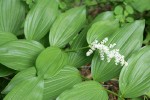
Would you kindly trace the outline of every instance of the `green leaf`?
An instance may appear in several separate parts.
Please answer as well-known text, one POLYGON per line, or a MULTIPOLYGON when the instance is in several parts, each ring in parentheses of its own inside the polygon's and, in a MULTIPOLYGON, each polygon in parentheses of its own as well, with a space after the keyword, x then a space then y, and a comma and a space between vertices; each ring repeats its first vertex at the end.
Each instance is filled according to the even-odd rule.
POLYGON ((75 68, 74 68, 71 66, 65 66, 65 68, 61 69, 59 73, 56 75, 52 77, 51 77, 44 81, 44 93, 43 98, 44 96, 43 100, 52 100, 56 99, 56 97, 62 93, 62 92, 71 88, 76 84, 81 82, 82 81, 79 71, 75 68))
POLYGON ((58 2, 57 4, 56 0, 39 0, 35 6, 36 7, 34 7, 30 10, 28 14, 25 22, 25 26, 24 30, 25 36, 28 40, 39 40, 44 37, 49 30, 54 21, 55 20, 58 13, 58 2))
POLYGON ((131 6, 127 5, 125 7, 126 11, 130 14, 133 14, 134 12, 133 8, 131 6))
POLYGON ((0 32, 0 45, 1 45, 10 41, 18 40, 17 39, 17 38, 14 34, 7 32, 0 32))
POLYGON ((43 96, 44 82, 42 79, 37 77, 33 77, 32 79, 23 81, 23 82, 19 84, 15 87, 12 89, 13 90, 9 92, 4 99, 5 100, 42 100, 43 96))
POLYGON ((29 68, 19 72, 19 73, 16 74, 10 82, 5 88, 2 92, 3 94, 7 94, 9 92, 15 87, 19 85, 21 83, 27 80, 29 80, 36 76, 36 71, 35 67, 30 67, 32 68, 29 68))
POLYGON ((116 19, 115 21, 113 20, 114 21, 108 20, 103 20, 105 21, 100 21, 93 24, 91 28, 89 30, 87 34, 87 41, 90 45, 95 39, 99 40, 99 41, 113 33, 119 28, 119 23, 116 19))
POLYGON ((128 22, 134 22, 134 19, 131 17, 127 17, 126 20, 128 22))
POLYGON ((97 5, 97 1, 93 0, 86 0, 84 1, 85 5, 90 6, 97 5))
MULTIPOLYGON (((68 52, 69 58, 68 65, 74 66, 77 67, 81 67, 81 66, 86 64, 90 62, 91 60, 91 58, 88 58, 86 55, 87 49, 83 49, 85 50, 80 50, 76 52, 68 52)), ((72 50, 80 48, 87 46, 88 46, 86 39, 87 28, 83 30, 75 39, 71 45, 71 50, 72 50)))
MULTIPOLYGON (((113 12, 109 11, 105 12, 104 12, 100 14, 93 20, 91 24, 84 28, 82 32, 74 39, 72 44, 71 45, 71 49, 76 49, 88 46, 86 39, 86 37, 88 30, 92 25, 93 24, 97 22, 103 20, 101 21, 108 20, 115 20, 115 18, 113 14, 113 12)), ((91 57, 87 57, 86 54, 87 50, 86 49, 84 50, 80 50, 76 52, 71 52, 67 53, 69 54, 69 65, 71 65, 77 67, 81 67, 81 66, 86 64, 90 62, 91 61, 91 57)))
POLYGON ((148 46, 143 48, 139 51, 133 54, 129 60, 128 61, 129 65, 127 67, 123 67, 123 70, 122 68, 121 73, 119 79, 119 84, 120 90, 122 94, 123 97, 130 98, 138 97, 145 94, 148 91, 150 87, 150 62, 149 58, 150 54, 150 47, 148 46))
POLYGON ((60 71, 64 66, 65 65, 68 63, 68 57, 67 53, 64 52, 60 49, 56 47, 49 47, 47 48, 42 52, 41 53, 38 57, 36 61, 36 66, 38 73, 39 76, 43 76, 44 74, 44 79, 46 79, 54 75, 60 71))
POLYGON ((115 17, 113 12, 111 11, 105 11, 107 12, 103 12, 96 16, 96 18, 91 22, 94 23, 99 21, 108 20, 115 20, 115 17))
POLYGON ((0 31, 9 32, 14 33, 12 34, 17 34, 20 29, 20 27, 22 24, 24 20, 25 16, 25 9, 24 4, 20 1, 22 0, 0 0, 0 6, 1 4, 0 9, 0 31))
POLYGON ((12 69, 17 70, 22 70, 27 68, 30 67, 34 66, 35 62, 36 59, 38 55, 44 48, 41 44, 35 41, 19 40, 18 41, 14 41, 6 43, 5 44, 0 46, 0 63, 1 63, 6 66, 12 69))
POLYGON ((145 11, 150 10, 150 5, 149 7, 150 1, 150 0, 125 0, 128 4, 132 6, 132 7, 140 12, 144 12, 145 11))
POLYGON ((117 15, 115 16, 117 20, 118 19, 120 22, 125 23, 125 16, 123 15, 117 15))
POLYGON ((67 8, 67 4, 66 3, 61 1, 60 3, 59 1, 59 6, 62 10, 66 10, 67 8))
POLYGON ((52 46, 63 47, 73 39, 81 29, 82 27, 83 29, 83 26, 86 20, 86 11, 85 7, 75 7, 77 8, 73 8, 69 10, 64 13, 63 13, 57 18, 52 27, 50 31, 49 39, 51 47, 52 46))
POLYGON ((35 5, 38 0, 23 0, 26 1, 27 6, 28 5, 30 9, 35 6, 35 5))
POLYGON ((9 75, 13 73, 14 71, 0 64, 0 77, 8 76, 9 75))
POLYGON ((126 17, 129 15, 129 14, 125 9, 124 13, 125 14, 121 16, 126 17))
MULTIPOLYGON (((139 49, 142 45, 143 38, 143 34, 145 23, 143 20, 139 20, 132 23, 125 24, 124 26, 119 29, 109 37, 108 38, 109 40, 106 45, 112 44, 114 43, 118 44, 115 47, 115 49, 119 49, 121 54, 125 56, 125 60, 127 60, 130 55, 133 52, 139 49)), ((93 79, 100 82, 106 81, 113 78, 118 77, 119 74, 122 68, 121 65, 115 65, 115 64, 114 60, 110 60, 112 61, 108 63, 106 59, 103 61, 101 61, 98 53, 96 52, 92 60, 91 68, 93 79)))
POLYGON ((71 89, 63 92, 56 100, 108 100, 108 96, 106 91, 104 89, 98 82, 92 81, 88 81, 84 82, 77 84, 71 89))
POLYGON ((116 6, 114 10, 114 13, 117 15, 122 15, 123 13, 123 7, 119 5, 120 6, 116 6))

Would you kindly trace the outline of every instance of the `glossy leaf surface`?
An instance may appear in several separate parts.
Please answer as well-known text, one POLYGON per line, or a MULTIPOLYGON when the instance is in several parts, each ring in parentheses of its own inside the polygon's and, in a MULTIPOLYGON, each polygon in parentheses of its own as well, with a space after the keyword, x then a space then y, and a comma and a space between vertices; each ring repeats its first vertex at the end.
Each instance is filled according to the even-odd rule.
POLYGON ((10 32, 14 34, 18 34, 18 32, 20 29, 25 17, 25 7, 21 0, 0 0, 0 31, 9 32, 10 32))
POLYGON ((14 34, 6 32, 0 32, 0 45, 1 45, 10 41, 18 40, 17 39, 17 38, 14 34))
POLYGON ((9 92, 16 86, 17 86, 24 81, 29 80, 36 76, 36 71, 35 67, 31 67, 31 68, 26 69, 22 71, 21 71, 15 75, 9 83, 2 92, 3 94, 7 94, 9 92))
POLYGON ((142 12, 150 10, 150 5, 149 7, 150 1, 150 0, 124 0, 129 4, 135 9, 140 12, 142 12))
POLYGON ((77 8, 73 8, 69 10, 64 13, 63 13, 57 18, 52 27, 50 31, 49 39, 51 47, 52 46, 63 47, 73 39, 81 29, 82 27, 83 29, 83 26, 86 20, 86 11, 85 7, 75 7, 77 8))
POLYGON ((130 59, 128 61, 129 65, 127 67, 123 67, 123 70, 122 68, 121 73, 119 79, 119 84, 120 90, 123 96, 127 98, 131 98, 138 97, 145 94, 148 90, 149 92, 150 84, 150 58, 149 60, 150 52, 150 47, 145 47, 143 48, 139 51, 132 55, 130 59))
POLYGON ((32 67, 35 63, 35 61, 40 52, 45 48, 39 43, 35 41, 19 40, 18 41, 14 41, 6 43, 5 44, 0 46, 0 63, 1 63, 6 66, 12 69, 17 70, 21 70, 25 69, 29 67, 32 67))
POLYGON ((68 57, 67 53, 65 53, 60 49, 56 47, 49 47, 47 48, 42 52, 41 53, 38 57, 36 61, 36 64, 37 72, 39 76, 43 76, 44 74, 44 79, 46 79, 54 75, 61 70, 64 66, 65 65, 66 65, 68 61, 68 57))
POLYGON ((44 82, 41 78, 33 77, 32 79, 23 81, 23 82, 19 84, 15 87, 12 89, 13 90, 9 92, 4 99, 5 100, 42 100, 43 96, 44 82))
POLYGON ((90 45, 95 39, 99 40, 99 41, 113 33, 119 28, 119 22, 116 20, 110 21, 112 20, 103 20, 105 21, 100 21, 93 24, 91 28, 89 30, 87 34, 87 41, 90 45))
POLYGON ((32 8, 28 14, 25 22, 25 29, 24 27, 25 37, 29 40, 39 40, 45 36, 48 31, 49 31, 51 26, 56 18, 58 13, 58 5, 56 1, 57 0, 39 0, 35 6, 35 7, 32 8))
POLYGON ((108 96, 106 91, 104 89, 98 82, 92 81, 88 81, 84 82, 77 84, 71 89, 64 92, 59 96, 58 97, 56 100, 108 100, 108 96))
POLYGON ((60 71, 58 74, 52 77, 51 77, 44 81, 44 95, 43 93, 44 98, 42 99, 47 100, 52 100, 56 99, 56 97, 64 91, 69 89, 73 87, 73 85, 74 85, 81 82, 82 81, 79 71, 75 68, 74 68, 71 66, 64 66, 66 67, 61 70, 60 71))

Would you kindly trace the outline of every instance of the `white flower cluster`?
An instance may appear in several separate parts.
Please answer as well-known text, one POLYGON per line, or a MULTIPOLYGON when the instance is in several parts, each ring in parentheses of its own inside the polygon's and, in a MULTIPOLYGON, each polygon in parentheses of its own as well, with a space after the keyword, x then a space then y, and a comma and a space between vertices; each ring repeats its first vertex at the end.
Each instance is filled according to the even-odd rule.
POLYGON ((104 55, 108 56, 107 57, 107 62, 108 62, 112 61, 110 60, 114 58, 115 59, 115 63, 116 65, 121 64, 121 66, 125 66, 123 65, 127 66, 129 64, 124 60, 124 56, 119 53, 119 49, 113 49, 116 44, 115 43, 113 44, 108 45, 110 46, 106 46, 105 44, 108 40, 108 38, 104 38, 104 40, 102 40, 99 44, 98 40, 95 40, 95 41, 91 43, 89 51, 86 53, 86 56, 90 56, 95 50, 98 50, 99 51, 101 60, 104 60, 105 59, 104 55))

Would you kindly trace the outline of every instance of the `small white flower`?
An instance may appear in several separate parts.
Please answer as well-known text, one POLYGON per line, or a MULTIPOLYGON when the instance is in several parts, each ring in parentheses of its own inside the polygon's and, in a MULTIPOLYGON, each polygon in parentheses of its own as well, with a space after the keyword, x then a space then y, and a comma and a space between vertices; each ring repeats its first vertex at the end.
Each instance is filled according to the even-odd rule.
POLYGON ((101 60, 104 60, 105 58, 104 54, 105 56, 106 54, 107 62, 108 62, 112 61, 110 60, 114 58, 115 62, 116 65, 121 64, 121 66, 126 66, 129 64, 124 60, 124 56, 119 53, 119 49, 113 49, 116 45, 116 43, 111 44, 108 46, 105 45, 105 44, 108 40, 107 36, 106 38, 105 38, 100 42, 97 41, 99 40, 95 40, 91 43, 90 48, 92 49, 88 49, 90 50, 85 54, 88 56, 89 56, 94 52, 92 51, 98 50, 99 51, 101 60))
POLYGON ((127 66, 128 66, 128 63, 126 61, 124 65, 127 66))
POLYGON ((89 50, 86 54, 86 56, 90 56, 93 52, 93 50, 89 49, 89 50))
POLYGON ((114 48, 115 45, 116 47, 116 43, 112 44, 111 45, 110 43, 109 48, 114 48))

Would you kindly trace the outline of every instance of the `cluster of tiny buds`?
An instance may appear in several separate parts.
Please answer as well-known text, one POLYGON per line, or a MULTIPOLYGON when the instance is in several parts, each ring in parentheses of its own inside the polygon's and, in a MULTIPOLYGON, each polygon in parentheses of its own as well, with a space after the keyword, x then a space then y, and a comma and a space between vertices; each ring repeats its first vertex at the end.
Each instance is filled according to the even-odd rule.
POLYGON ((105 44, 108 40, 107 36, 106 38, 105 38, 100 42, 97 41, 99 40, 95 40, 95 41, 91 43, 89 51, 86 53, 86 56, 90 56, 95 50, 98 50, 99 51, 101 60, 104 60, 105 59, 104 55, 106 55, 107 59, 107 62, 110 62, 114 57, 115 63, 116 65, 121 64, 121 66, 127 66, 128 64, 125 60, 123 54, 122 56, 119 52, 119 49, 112 49, 116 46, 115 42, 114 44, 109 44, 111 45, 107 46, 105 44))

